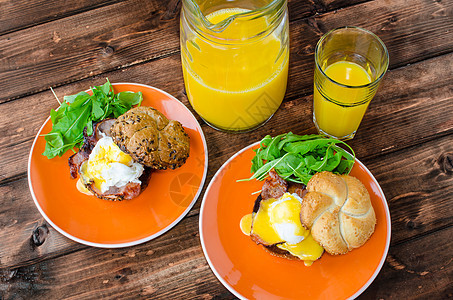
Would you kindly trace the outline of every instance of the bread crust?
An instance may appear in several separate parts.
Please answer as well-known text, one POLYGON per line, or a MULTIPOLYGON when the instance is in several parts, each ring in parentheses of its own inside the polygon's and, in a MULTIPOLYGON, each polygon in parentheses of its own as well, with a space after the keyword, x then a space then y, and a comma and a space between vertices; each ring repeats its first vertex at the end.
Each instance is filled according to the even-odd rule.
POLYGON ((156 169, 175 169, 184 164, 189 155, 190 149, 190 144, 189 137, 180 122, 173 120, 169 120, 161 113, 152 107, 140 106, 131 109, 127 112, 119 117, 111 128, 111 134, 116 144, 125 152, 132 156, 134 160, 146 166, 156 169))
POLYGON ((324 247, 329 254, 344 254, 353 249, 361 246, 367 241, 374 231, 376 223, 376 218, 367 189, 357 178, 347 175, 338 175, 325 171, 314 175, 309 182, 307 186, 307 193, 303 199, 301 213, 301 221, 303 225, 310 229, 314 240, 324 247))

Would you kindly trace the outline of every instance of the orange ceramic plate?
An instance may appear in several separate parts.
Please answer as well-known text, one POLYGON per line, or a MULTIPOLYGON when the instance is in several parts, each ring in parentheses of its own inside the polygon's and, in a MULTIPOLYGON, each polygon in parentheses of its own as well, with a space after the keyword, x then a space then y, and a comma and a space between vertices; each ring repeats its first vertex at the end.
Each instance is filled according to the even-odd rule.
POLYGON ((131 246, 148 241, 162 234, 177 224, 188 212, 194 204, 202 189, 207 171, 207 151, 206 142, 200 125, 188 109, 174 97, 158 89, 146 85, 127 83, 113 84, 115 92, 126 91, 143 92, 143 106, 151 106, 159 110, 170 119, 174 119, 180 121, 190 137, 190 154, 185 164, 176 170, 165 170, 153 172, 148 186, 137 198, 118 202, 113 202, 82 194, 76 188, 76 180, 70 178, 68 163, 68 158, 73 152, 69 151, 61 157, 57 157, 50 160, 41 154, 45 147, 45 141, 42 135, 51 131, 51 123, 48 118, 35 138, 29 157, 28 174, 29 185, 33 199, 40 212, 49 223, 62 234, 78 242, 93 246, 109 248, 131 246))
POLYGON ((200 237, 204 253, 211 268, 222 284, 238 297, 244 299, 341 299, 354 298, 364 291, 378 274, 386 258, 390 240, 390 215, 385 197, 375 178, 361 162, 357 160, 351 172, 352 175, 360 179, 368 189, 377 217, 377 224, 375 232, 365 245, 345 255, 339 256, 324 255, 310 267, 306 267, 302 261, 294 261, 272 256, 240 231, 239 223, 242 217, 252 212, 256 195, 251 194, 260 190, 263 183, 258 181, 236 182, 237 179, 249 178, 250 174, 251 159, 255 156, 251 148, 257 148, 258 142, 241 150, 224 164, 214 176, 207 189, 202 203, 200 215, 200 237))

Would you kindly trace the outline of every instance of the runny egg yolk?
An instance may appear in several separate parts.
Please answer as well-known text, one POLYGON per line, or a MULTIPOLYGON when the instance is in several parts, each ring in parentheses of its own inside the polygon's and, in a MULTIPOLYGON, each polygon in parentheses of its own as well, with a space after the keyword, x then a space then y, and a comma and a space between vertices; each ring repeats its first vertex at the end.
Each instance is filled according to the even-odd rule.
POLYGON ((312 237, 310 231, 303 227, 300 220, 301 203, 302 199, 295 194, 286 193, 278 199, 271 198, 261 201, 259 209, 256 213, 247 215, 242 218, 240 223, 241 229, 244 233, 250 232, 255 238, 265 245, 276 245, 278 248, 286 250, 293 255, 305 261, 305 265, 311 265, 312 262, 320 257, 324 250, 312 237), (247 231, 247 226, 251 226, 251 230, 247 231), (251 225, 248 224, 251 217, 251 225))
POLYGON ((143 174, 143 166, 133 161, 132 157, 121 150, 113 141, 112 137, 102 137, 96 144, 91 153, 87 162, 82 165, 81 170, 81 175, 85 182, 94 182, 95 187, 103 193, 109 189, 112 186, 120 187, 125 185, 129 182, 141 182, 137 179, 143 174))

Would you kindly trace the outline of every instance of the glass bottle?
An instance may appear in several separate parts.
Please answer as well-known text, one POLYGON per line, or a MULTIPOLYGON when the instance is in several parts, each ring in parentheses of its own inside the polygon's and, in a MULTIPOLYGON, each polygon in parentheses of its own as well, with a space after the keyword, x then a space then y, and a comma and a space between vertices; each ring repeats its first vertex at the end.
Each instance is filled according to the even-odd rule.
POLYGON ((262 1, 250 0, 217 1, 183 0, 180 27, 181 57, 186 93, 193 108, 208 125, 220 130, 238 132, 249 131, 263 124, 271 118, 282 102, 286 90, 288 71, 289 43, 287 0, 262 1))

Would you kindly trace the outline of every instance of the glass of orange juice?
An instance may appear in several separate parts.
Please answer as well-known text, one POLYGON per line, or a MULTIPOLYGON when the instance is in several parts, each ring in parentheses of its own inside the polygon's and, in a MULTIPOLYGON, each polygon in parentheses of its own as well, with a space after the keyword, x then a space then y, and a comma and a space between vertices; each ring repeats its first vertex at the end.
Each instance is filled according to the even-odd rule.
POLYGON ((281 104, 286 90, 288 71, 289 43, 287 0, 214 0, 210 1, 194 0, 183 0, 180 27, 181 57, 186 93, 193 108, 207 124, 217 129, 225 131, 242 132, 251 130, 265 123, 275 112, 281 104))
POLYGON ((344 27, 335 29, 325 34, 319 41, 315 49, 314 93, 313 120, 319 133, 340 139, 350 139, 354 137, 364 115, 371 100, 374 96, 383 77, 387 70, 389 63, 388 52, 383 42, 375 35, 367 30, 356 27, 344 27))

